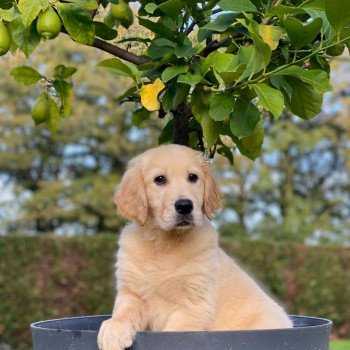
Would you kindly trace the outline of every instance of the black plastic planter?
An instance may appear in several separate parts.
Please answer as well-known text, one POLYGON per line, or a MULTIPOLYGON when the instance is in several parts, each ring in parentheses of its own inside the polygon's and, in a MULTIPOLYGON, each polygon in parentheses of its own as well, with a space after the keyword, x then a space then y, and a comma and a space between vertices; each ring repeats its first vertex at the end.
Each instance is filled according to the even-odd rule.
MULTIPOLYGON (((139 332, 131 350, 329 350, 329 336, 331 331, 332 321, 313 317, 291 316, 295 328, 291 329, 242 331, 189 332, 139 332)), ((38 322, 31 325, 34 346, 34 350, 97 350, 96 338, 101 322, 111 316, 95 316, 68 318, 38 322)))

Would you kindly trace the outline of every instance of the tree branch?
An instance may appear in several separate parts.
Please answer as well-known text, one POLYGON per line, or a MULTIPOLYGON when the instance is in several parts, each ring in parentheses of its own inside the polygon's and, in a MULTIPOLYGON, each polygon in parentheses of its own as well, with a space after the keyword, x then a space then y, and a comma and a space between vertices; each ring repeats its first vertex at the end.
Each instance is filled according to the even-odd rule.
MULTIPOLYGON (((139 56, 130 52, 127 51, 117 46, 110 43, 97 38, 95 38, 93 43, 92 46, 109 53, 113 55, 129 62, 133 63, 137 65, 141 65, 150 61, 149 57, 143 56, 139 56)), ((65 34, 69 35, 68 31, 63 27, 62 26, 61 32, 65 34)))
MULTIPOLYGON (((115 56, 137 65, 140 65, 145 63, 149 61, 148 57, 143 56, 139 56, 129 52, 126 50, 122 49, 115 45, 109 43, 97 38, 96 37, 92 46, 100 49, 103 51, 110 53, 115 56)), ((92 19, 95 17, 98 11, 98 8, 90 12, 92 13, 91 14, 92 19)), ((98 7, 99 7, 102 1, 103 0, 96 0, 97 2, 98 7)))
POLYGON ((198 24, 203 20, 204 20, 204 17, 201 17, 201 18, 197 20, 193 20, 191 24, 189 26, 185 32, 186 37, 187 36, 193 31, 194 27, 198 24))
POLYGON ((100 49, 103 51, 110 53, 115 56, 137 65, 140 65, 146 63, 150 61, 150 59, 144 56, 139 56, 120 48, 120 47, 114 45, 97 38, 96 37, 92 46, 100 49))
POLYGON ((233 36, 229 36, 220 41, 215 40, 213 41, 208 42, 207 46, 200 52, 200 56, 205 57, 206 57, 212 52, 226 44, 228 42, 232 40, 233 40, 233 36))

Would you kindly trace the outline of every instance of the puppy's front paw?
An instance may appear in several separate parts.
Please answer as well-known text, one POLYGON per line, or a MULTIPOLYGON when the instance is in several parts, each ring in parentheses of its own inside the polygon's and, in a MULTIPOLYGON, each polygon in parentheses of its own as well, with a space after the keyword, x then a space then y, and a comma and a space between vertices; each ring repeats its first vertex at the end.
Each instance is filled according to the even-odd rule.
POLYGON ((99 349, 104 350, 123 350, 131 346, 133 342, 136 333, 130 324, 124 323, 112 318, 103 322, 100 328, 97 341, 99 349))

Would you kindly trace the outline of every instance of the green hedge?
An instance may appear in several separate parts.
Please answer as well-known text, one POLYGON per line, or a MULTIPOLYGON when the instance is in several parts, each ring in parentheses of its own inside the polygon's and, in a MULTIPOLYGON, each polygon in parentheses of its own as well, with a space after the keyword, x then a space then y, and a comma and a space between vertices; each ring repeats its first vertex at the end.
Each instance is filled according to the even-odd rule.
MULTIPOLYGON (((35 321, 59 317, 111 313, 114 297, 114 267, 116 246, 116 236, 100 235, 85 237, 0 237, 0 342, 8 343, 16 350, 30 349, 31 340, 29 324, 35 321)), ((234 255, 245 266, 275 295, 285 304, 290 313, 311 315, 330 318, 335 321, 336 329, 344 334, 349 331, 350 315, 350 250, 339 248, 304 247, 300 245, 280 244, 268 242, 235 242, 225 239, 222 244, 226 251, 234 255)))

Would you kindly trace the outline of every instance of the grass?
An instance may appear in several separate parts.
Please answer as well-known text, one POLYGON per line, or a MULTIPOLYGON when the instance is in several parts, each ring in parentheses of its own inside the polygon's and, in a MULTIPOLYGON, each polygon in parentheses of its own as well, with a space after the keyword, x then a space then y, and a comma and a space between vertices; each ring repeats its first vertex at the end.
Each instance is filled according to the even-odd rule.
POLYGON ((332 341, 330 345, 330 350, 350 350, 350 340, 335 340, 337 341, 332 341))

